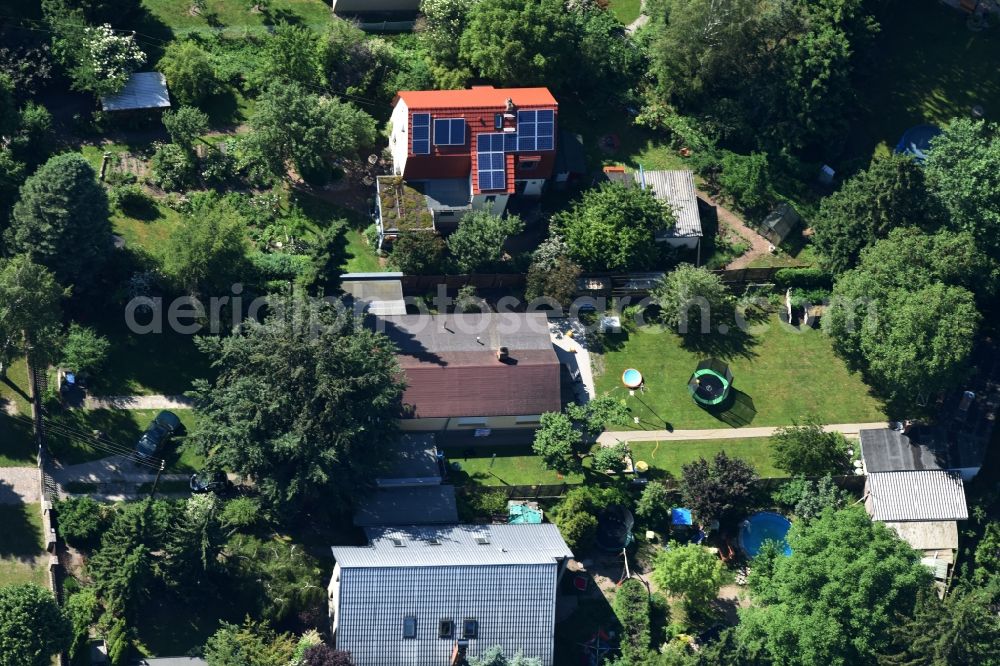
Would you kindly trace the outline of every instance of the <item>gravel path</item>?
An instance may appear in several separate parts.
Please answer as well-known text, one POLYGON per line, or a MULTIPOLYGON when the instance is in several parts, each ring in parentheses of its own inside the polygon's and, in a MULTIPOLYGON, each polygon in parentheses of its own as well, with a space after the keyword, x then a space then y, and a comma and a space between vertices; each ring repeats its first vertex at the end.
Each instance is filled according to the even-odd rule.
POLYGON ((730 269, 746 268, 757 257, 770 255, 771 242, 762 236, 755 230, 746 225, 742 219, 715 200, 707 193, 701 190, 697 190, 697 196, 714 208, 720 225, 724 225, 743 238, 752 247, 748 251, 728 264, 725 268, 730 269))
MULTIPOLYGON (((622 441, 679 441, 770 437, 780 426, 766 427, 722 428, 714 429, 682 430, 667 431, 663 430, 609 431, 602 433, 596 441, 603 446, 610 446, 622 441)), ((828 432, 835 431, 851 437, 857 437, 861 430, 888 428, 887 422, 872 423, 829 424, 822 427, 828 432)))
POLYGON ((38 470, 35 466, 29 467, 8 467, 0 468, 0 504, 36 503, 40 501, 40 492, 38 470))
POLYGON ((633 34, 640 28, 649 22, 649 18, 645 13, 645 0, 642 0, 641 5, 640 16, 636 18, 633 22, 626 26, 626 32, 629 34, 633 34))

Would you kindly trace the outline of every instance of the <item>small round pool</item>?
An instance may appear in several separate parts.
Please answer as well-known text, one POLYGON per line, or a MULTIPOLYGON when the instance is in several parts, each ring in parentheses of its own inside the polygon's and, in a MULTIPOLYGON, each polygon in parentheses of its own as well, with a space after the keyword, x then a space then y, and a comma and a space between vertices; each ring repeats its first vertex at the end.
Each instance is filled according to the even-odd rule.
POLYGON ((775 541, 782 545, 785 556, 791 555, 792 551, 786 540, 786 536, 791 524, 785 517, 773 512, 759 512, 752 515, 741 523, 738 538, 740 549, 749 557, 754 557, 758 555, 765 541, 775 541))
POLYGON ((628 388, 637 388, 642 384, 643 380, 642 374, 636 369, 630 368, 623 371, 622 380, 623 384, 628 388))

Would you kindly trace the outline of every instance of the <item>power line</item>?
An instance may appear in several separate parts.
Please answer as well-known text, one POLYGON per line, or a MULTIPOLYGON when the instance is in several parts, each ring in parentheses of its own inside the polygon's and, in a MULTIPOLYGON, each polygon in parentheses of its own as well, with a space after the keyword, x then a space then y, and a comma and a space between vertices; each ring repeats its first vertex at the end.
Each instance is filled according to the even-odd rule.
MULTIPOLYGON (((136 464, 154 468, 158 467, 162 461, 158 458, 141 456, 131 448, 104 438, 74 428, 47 418, 43 417, 43 426, 54 434, 86 445, 108 454, 122 457, 136 464)), ((30 418, 22 414, 17 414, 16 417, 27 423, 34 423, 30 418)))

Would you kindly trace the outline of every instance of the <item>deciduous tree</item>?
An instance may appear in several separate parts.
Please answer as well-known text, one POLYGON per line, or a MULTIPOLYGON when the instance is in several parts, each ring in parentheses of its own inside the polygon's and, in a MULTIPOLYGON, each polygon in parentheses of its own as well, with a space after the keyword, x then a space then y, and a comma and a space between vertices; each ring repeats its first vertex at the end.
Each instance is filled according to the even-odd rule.
POLYGON ((157 68, 166 78, 170 92, 183 105, 197 106, 206 100, 206 98, 220 90, 221 84, 217 77, 211 56, 195 42, 190 40, 180 41, 175 40, 168 43, 163 55, 157 64, 157 68))
POLYGON ((0 666, 48 666, 55 655, 69 647, 72 639, 72 627, 53 596, 48 590, 33 584, 0 586, 0 666))
POLYGON ((756 657, 790 665, 874 663, 877 654, 884 653, 890 642, 890 627, 913 615, 917 594, 930 585, 930 573, 919 561, 919 555, 882 523, 872 522, 860 506, 836 511, 829 510, 807 524, 796 523, 787 537, 793 554, 776 558, 773 567, 755 567, 750 571, 753 606, 742 610, 737 632, 740 639, 756 657))
POLYGON ((813 220, 814 242, 823 257, 823 262, 833 273, 841 273, 857 265, 862 249, 887 236, 892 229, 909 226, 927 228, 937 219, 923 169, 910 156, 894 154, 886 157, 875 157, 867 170, 863 170, 846 180, 840 189, 821 201, 819 213, 813 220))
POLYGON ((243 279, 247 264, 247 245, 243 220, 230 204, 223 200, 208 199, 197 202, 187 220, 168 239, 164 262, 164 269, 180 288, 193 294, 222 293, 227 292, 233 284, 243 279))
POLYGON ((543 463, 547 468, 566 473, 580 469, 582 464, 580 458, 580 450, 582 446, 582 437, 580 431, 575 428, 569 416, 560 412, 550 412, 541 415, 539 427, 535 434, 533 445, 533 452, 542 458, 543 463))
POLYGON ((487 211, 480 210, 466 214, 460 221, 457 229, 449 236, 447 243, 457 268, 462 273, 470 273, 496 271, 501 270, 504 264, 504 245, 509 238, 524 230, 524 222, 516 215, 499 216, 487 211))
POLYGON ((702 335, 714 332, 716 324, 728 319, 732 314, 735 303, 734 297, 718 276, 705 269, 688 264, 680 264, 674 270, 667 274, 654 286, 651 295, 660 309, 659 314, 660 319, 666 326, 682 335, 702 335))
POLYGON ((107 338, 97 333, 94 329, 74 323, 71 324, 62 347, 62 366, 80 373, 95 373, 106 361, 110 348, 110 343, 107 338))
POLYGON ((720 451, 710 463, 703 458, 683 466, 679 486, 684 505, 692 510, 698 520, 705 524, 717 518, 720 522, 735 518, 738 514, 747 512, 753 500, 753 483, 759 478, 753 467, 743 459, 728 456, 724 451, 720 451))
POLYGON ((613 270, 642 270, 650 268, 656 263, 660 250, 655 238, 657 232, 672 228, 675 220, 673 212, 648 191, 615 183, 606 183, 599 188, 586 191, 581 199, 567 210, 552 217, 553 228, 564 238, 569 247, 571 256, 585 269, 598 271, 613 270))
POLYGON ((169 109, 163 113, 162 121, 173 142, 188 151, 193 153, 195 142, 208 130, 208 115, 198 109, 190 106, 182 106, 175 111, 169 109))
POLYGON ((61 300, 70 293, 58 284, 51 272, 43 266, 33 263, 26 255, 20 255, 7 260, 0 259, 0 363, 6 365, 16 354, 27 354, 42 367, 56 355, 61 325, 61 300))
POLYGON ((297 642, 291 634, 276 632, 264 623, 256 623, 247 618, 242 626, 223 622, 220 627, 208 640, 205 646, 205 659, 210 666, 271 666, 290 663, 294 655, 297 642))
POLYGON ((674 595, 683 596, 687 604, 693 609, 704 610, 710 601, 715 598, 722 583, 723 565, 718 555, 697 544, 690 543, 683 546, 672 542, 669 548, 659 551, 656 556, 652 577, 658 586, 674 595))
POLYGON ((438 233, 434 231, 414 231, 402 234, 392 245, 391 261, 399 270, 408 275, 431 275, 443 273, 447 245, 438 233))

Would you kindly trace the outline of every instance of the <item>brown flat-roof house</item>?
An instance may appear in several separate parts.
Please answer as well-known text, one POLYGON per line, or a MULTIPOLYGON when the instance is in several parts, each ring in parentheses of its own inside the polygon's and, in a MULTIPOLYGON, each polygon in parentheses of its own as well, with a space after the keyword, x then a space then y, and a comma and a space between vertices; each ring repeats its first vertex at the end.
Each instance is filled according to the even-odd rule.
POLYGON ((408 385, 403 396, 404 411, 400 426, 405 430, 484 430, 518 428, 536 428, 541 413, 560 410, 560 364, 551 343, 547 319, 544 313, 477 313, 471 314, 386 316, 377 318, 377 324, 399 348, 398 359, 408 385))

